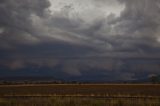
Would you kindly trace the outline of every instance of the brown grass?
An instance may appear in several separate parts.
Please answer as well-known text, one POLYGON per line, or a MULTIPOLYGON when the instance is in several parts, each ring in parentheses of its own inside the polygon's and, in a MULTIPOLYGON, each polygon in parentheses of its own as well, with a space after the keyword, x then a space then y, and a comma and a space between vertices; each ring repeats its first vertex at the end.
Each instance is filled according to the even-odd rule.
POLYGON ((160 106, 160 85, 156 84, 103 84, 35 84, 29 85, 0 85, 0 106, 160 106))
POLYGON ((100 97, 127 97, 125 98, 132 97, 160 97, 160 85, 156 84, 42 84, 38 85, 0 85, 0 97, 9 96, 83 96, 100 97))
POLYGON ((0 106, 160 106, 160 99, 140 99, 142 98, 136 99, 129 99, 131 98, 125 99, 121 98, 107 99, 105 98, 101 99, 91 98, 69 97, 34 97, 30 97, 28 98, 14 98, 0 99, 0 106))

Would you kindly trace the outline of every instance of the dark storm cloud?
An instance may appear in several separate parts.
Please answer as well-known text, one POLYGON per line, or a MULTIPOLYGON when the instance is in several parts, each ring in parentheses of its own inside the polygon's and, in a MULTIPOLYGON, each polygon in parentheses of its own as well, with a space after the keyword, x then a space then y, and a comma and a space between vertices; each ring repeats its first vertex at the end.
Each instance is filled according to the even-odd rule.
POLYGON ((0 12, 1 16, 0 17, 0 29, 2 29, 3 30, 0 35, 1 39, 0 40, 2 49, 3 48, 9 48, 13 46, 17 43, 23 44, 21 43, 30 43, 38 41, 38 37, 37 39, 35 35, 34 37, 35 32, 33 31, 32 22, 30 18, 31 15, 34 14, 43 17, 45 14, 45 9, 50 5, 48 1, 43 0, 33 0, 35 1, 29 0, 24 0, 26 1, 18 0, 2 0, 0 4, 0 12))
MULTIPOLYGON (((136 0, 133 1, 129 0, 121 0, 126 6, 125 10, 122 12, 120 18, 117 19, 114 24, 116 23, 117 25, 115 28, 116 31, 117 29, 117 33, 122 35, 124 37, 129 38, 129 39, 125 41, 131 41, 131 45, 135 46, 137 49, 141 48, 142 50, 146 48, 147 47, 151 49, 157 47, 158 50, 159 48, 159 43, 158 39, 159 39, 160 18, 159 11, 160 13, 159 1, 157 0, 149 1, 151 0, 144 0, 140 1, 136 0), (146 46, 144 47, 143 49, 143 46, 146 46)), ((129 42, 128 44, 130 44, 129 42)))
POLYGON ((160 0, 103 0, 95 1, 97 0, 77 1, 67 1, 43 0, 0 0, 0 59, 1 75, 6 74, 4 67, 8 70, 25 70, 29 68, 31 70, 40 70, 44 69, 51 70, 54 75, 67 76, 75 76, 78 78, 95 79, 101 78, 103 80, 109 80, 111 77, 114 80, 131 80, 136 79, 136 76, 141 76, 138 74, 159 74, 160 52, 160 0))

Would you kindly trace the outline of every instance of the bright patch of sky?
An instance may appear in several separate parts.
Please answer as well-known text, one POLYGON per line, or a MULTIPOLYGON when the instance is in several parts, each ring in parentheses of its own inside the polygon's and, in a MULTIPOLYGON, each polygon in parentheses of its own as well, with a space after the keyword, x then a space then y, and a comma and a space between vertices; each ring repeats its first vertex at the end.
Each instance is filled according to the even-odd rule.
POLYGON ((77 15, 84 20, 87 19, 92 19, 90 20, 94 19, 93 20, 103 16, 107 16, 111 14, 115 14, 115 16, 119 16, 121 12, 122 10, 123 12, 124 6, 125 8, 124 4, 119 3, 117 0, 104 0, 106 1, 102 0, 50 0, 51 4, 50 11, 51 9, 52 14, 59 12, 60 12, 64 9, 66 9, 66 6, 70 11, 70 16, 72 17, 76 15, 77 15))

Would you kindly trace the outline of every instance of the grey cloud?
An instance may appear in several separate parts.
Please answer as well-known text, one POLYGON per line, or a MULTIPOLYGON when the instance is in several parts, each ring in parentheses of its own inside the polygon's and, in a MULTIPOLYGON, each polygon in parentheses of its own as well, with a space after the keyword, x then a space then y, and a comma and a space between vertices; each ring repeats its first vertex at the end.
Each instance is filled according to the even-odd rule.
MULTIPOLYGON (((66 6, 59 12, 55 13, 51 15, 46 15, 46 18, 42 18, 41 14, 45 14, 44 11, 48 6, 49 8, 49 3, 47 2, 44 3, 36 1, 30 5, 31 1, 27 1, 26 7, 22 7, 24 4, 20 2, 17 7, 14 7, 14 2, 2 3, 5 4, 12 5, 13 8, 9 15, 14 14, 11 18, 12 21, 7 23, 15 25, 10 31, 15 36, 7 38, 16 41, 21 41, 18 39, 22 39, 27 42, 27 41, 38 42, 40 37, 44 39, 48 37, 52 39, 55 39, 70 42, 87 45, 98 48, 105 49, 107 48, 112 50, 117 48, 124 48, 126 44, 136 48, 137 46, 137 39, 143 41, 139 43, 146 45, 146 44, 156 45, 154 41, 157 40, 158 35, 159 23, 158 25, 159 20, 157 15, 159 8, 156 2, 152 2, 145 0, 141 1, 134 1, 130 2, 126 1, 126 9, 122 12, 120 17, 113 17, 109 19, 110 16, 106 17, 107 16, 101 16, 101 18, 92 22, 94 24, 87 25, 84 20, 76 18, 70 18, 70 12, 73 10, 72 5, 66 6), (28 17, 33 14, 37 14, 33 18, 35 17, 34 21, 28 17), (142 8, 144 4, 147 8, 142 8), (19 11, 14 12, 15 8, 19 11), (32 7, 34 3, 36 6, 32 7), (14 15, 17 12, 18 14, 14 16, 14 15), (130 8, 132 7, 138 7, 136 8, 130 8), (117 37, 123 39, 117 39, 117 37), (110 24, 108 23, 113 22, 110 24), (21 34, 24 33, 24 37, 23 34, 21 34), (157 17, 155 18, 152 17, 157 17)), ((4 22, 9 19, 3 18, 5 19, 0 19, 4 22)), ((5 10, 4 13, 8 13, 5 10)), ((110 0, 106 2, 111 2, 110 0)), ((101 1, 102 3, 105 1, 101 1)), ((8 9, 3 9, 6 10, 8 9)))
POLYGON ((11 0, 13 1, 7 0, 5 0, 0 3, 0 15, 1 13, 0 21, 0 25, 4 30, 0 37, 1 37, 1 45, 14 45, 9 43, 15 43, 19 42, 23 43, 24 42, 29 43, 37 41, 37 39, 34 35, 35 32, 32 30, 34 29, 32 26, 32 21, 30 20, 30 16, 33 14, 43 17, 42 16, 46 15, 45 14, 46 8, 50 5, 48 1, 42 0, 44 1, 34 0, 35 1, 29 0, 24 0, 26 1, 18 0, 11 0))
POLYGON ((159 36, 159 34, 157 35, 159 28, 160 23, 159 25, 160 20, 159 11, 160 9, 158 5, 159 3, 159 1, 155 0, 154 1, 146 0, 139 1, 137 0, 132 1, 122 0, 125 4, 126 5, 126 9, 122 12, 120 18, 117 19, 117 22, 113 23, 118 25, 114 28, 117 30, 117 33, 122 35, 123 36, 129 36, 131 37, 129 38, 134 40, 135 38, 143 41, 146 42, 151 45, 154 46, 153 43, 154 45, 153 41, 154 42, 160 43, 156 41, 159 36))
MULTIPOLYGON (((102 8, 93 13, 93 10, 86 9, 87 12, 81 10, 75 11, 81 8, 76 7, 74 3, 64 5, 59 11, 50 12, 49 8, 52 4, 47 0, 1 0, 0 3, 0 57, 1 61, 0 62, 1 66, 15 70, 24 69, 28 67, 35 67, 39 69, 46 67, 54 71, 57 70, 68 75, 80 77, 87 76, 93 76, 88 74, 95 74, 105 77, 115 76, 117 80, 122 79, 126 80, 135 78, 137 74, 141 72, 151 74, 158 73, 159 66, 160 38, 160 14, 159 16, 160 8, 160 2, 157 0, 111 0, 98 0, 100 1, 93 0, 90 5, 94 6, 98 5, 102 8), (105 14, 105 4, 115 6, 116 9, 111 11, 110 14, 105 14), (119 13, 121 15, 116 15, 117 10, 124 6, 125 5, 124 10, 119 13), (150 59, 155 59, 153 63, 150 59), (140 64, 137 62, 143 62, 140 64)), ((107 9, 113 9, 112 7, 107 9)), ((88 4, 82 3, 84 5, 88 4)))

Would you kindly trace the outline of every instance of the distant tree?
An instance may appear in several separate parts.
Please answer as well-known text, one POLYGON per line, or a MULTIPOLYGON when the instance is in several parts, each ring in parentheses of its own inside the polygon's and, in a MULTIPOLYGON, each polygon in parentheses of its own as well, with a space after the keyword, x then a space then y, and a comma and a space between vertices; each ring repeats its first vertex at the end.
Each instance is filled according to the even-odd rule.
POLYGON ((150 81, 154 84, 159 83, 160 81, 160 76, 155 75, 151 75, 153 76, 150 76, 150 81))

